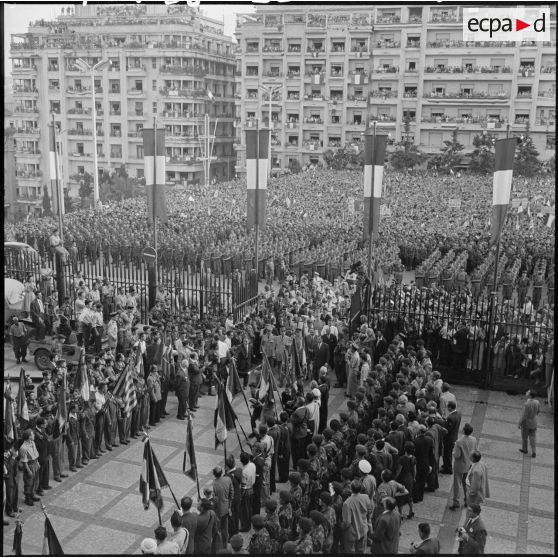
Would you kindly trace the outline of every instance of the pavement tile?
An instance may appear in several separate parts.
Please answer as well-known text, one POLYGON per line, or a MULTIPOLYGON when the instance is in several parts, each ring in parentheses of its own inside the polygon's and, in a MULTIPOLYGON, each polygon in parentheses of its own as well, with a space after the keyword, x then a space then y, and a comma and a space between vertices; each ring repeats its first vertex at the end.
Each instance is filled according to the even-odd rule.
POLYGON ((431 493, 427 493, 423 502, 415 504, 414 507, 415 516, 430 522, 433 521, 439 523, 441 522, 447 505, 447 498, 439 497, 431 493))
POLYGON ((112 507, 105 511, 104 516, 107 518, 126 522, 132 524, 140 525, 147 528, 151 527, 155 528, 158 523, 157 509, 152 502, 148 510, 143 510, 141 495, 138 490, 136 493, 127 495, 112 507))
MULTIPOLYGON (((44 514, 41 512, 26 517, 25 512, 20 515, 24 523, 22 545, 24 554, 29 554, 30 552, 28 545, 34 545, 42 548, 44 533, 44 514)), ((63 542, 69 535, 77 529, 83 526, 82 522, 66 518, 47 508, 47 513, 60 542, 65 550, 63 542)), ((14 537, 7 537, 11 544, 14 537)), ((15 524, 15 521, 10 521, 11 524, 15 524)), ((10 554, 12 554, 11 549, 10 543, 10 554)))
POLYGON ((554 446, 554 431, 549 428, 543 428, 539 427, 537 430, 537 444, 546 444, 550 446, 554 446))
POLYGON ((493 474, 493 470, 488 461, 487 460, 489 479, 489 484, 491 497, 486 502, 490 502, 494 501, 509 504, 516 506, 519 505, 520 493, 521 485, 519 484, 520 478, 517 484, 509 482, 504 482, 491 478, 491 474, 493 474))
POLYGON ((546 465, 550 466, 554 466, 554 450, 551 448, 547 448, 537 447, 536 458, 532 459, 532 463, 546 465))
POLYGON ((78 483, 73 487, 63 492, 50 501, 50 504, 68 510, 86 511, 89 513, 95 514, 102 508, 119 496, 122 492, 105 487, 101 488, 93 485, 82 483, 78 483))
POLYGON ((501 509, 490 507, 490 500, 482 506, 482 518, 490 533, 505 535, 516 538, 518 530, 519 513, 509 511, 505 511, 506 520, 502 522, 502 515, 503 511, 501 509))
POLYGON ((489 533, 486 544, 484 554, 487 555, 495 554, 502 555, 510 555, 516 553, 516 541, 494 536, 490 534, 490 528, 489 533))
POLYGON ((548 547, 538 546, 529 544, 528 546, 527 544, 527 554, 532 556, 533 555, 554 555, 554 551, 548 547))
POLYGON ((106 526, 91 525, 79 532, 76 536, 69 539, 64 547, 65 554, 81 554, 86 552, 98 554, 108 554, 112 555, 122 553, 136 540, 137 536, 133 534, 120 530, 111 529, 106 526))
MULTIPOLYGON (((143 442, 134 440, 135 443, 131 444, 128 448, 117 455, 117 459, 122 459, 141 464, 143 459, 143 442)), ((162 442, 158 441, 155 436, 150 437, 152 446, 160 462, 162 462, 177 449, 175 446, 166 445, 162 442)))
POLYGON ((520 396, 516 395, 514 396, 510 395, 505 392, 495 391, 489 391, 488 401, 491 406, 498 405, 502 405, 520 408, 522 407, 525 401, 525 397, 522 395, 520 396))
POLYGON ((554 490, 550 489, 542 489, 530 487, 529 492, 529 509, 533 509, 541 510, 549 512, 554 512, 555 506, 555 495, 554 490))
POLYGON ((493 404, 487 406, 485 418, 485 425, 488 425, 491 420, 499 420, 504 421, 511 422, 517 425, 521 414, 521 409, 504 408, 493 404))
POLYGON ((546 543, 554 545, 555 535, 555 524, 554 519, 550 519, 538 517, 530 514, 528 516, 528 541, 534 541, 532 542, 543 541, 546 543))
POLYGON ((138 481, 142 469, 141 465, 127 464, 114 460, 116 461, 110 461, 99 468, 89 476, 89 480, 121 488, 128 488, 138 481))
POLYGON ((186 431, 186 421, 171 420, 167 420, 152 428, 148 432, 149 435, 154 441, 159 439, 180 442, 184 443, 186 431))
POLYGON ((517 440, 518 443, 521 443, 521 436, 520 431, 516 424, 513 423, 495 420, 491 420, 489 421, 485 421, 482 433, 483 437, 498 436, 508 438, 512 440, 517 440))
POLYGON ((523 456, 518 450, 520 446, 512 443, 481 437, 478 448, 482 455, 486 455, 485 459, 486 459, 488 463, 489 458, 498 457, 516 461, 523 461, 523 456))
POLYGON ((544 467, 531 464, 530 481, 531 484, 536 484, 548 487, 554 489, 554 469, 549 467, 544 467))
POLYGON ((518 456, 518 461, 500 459, 491 455, 483 455, 483 460, 485 460, 489 470, 489 482, 495 477, 507 479, 519 482, 521 481, 522 470, 523 466, 522 455, 518 450, 518 448, 515 448, 518 456))

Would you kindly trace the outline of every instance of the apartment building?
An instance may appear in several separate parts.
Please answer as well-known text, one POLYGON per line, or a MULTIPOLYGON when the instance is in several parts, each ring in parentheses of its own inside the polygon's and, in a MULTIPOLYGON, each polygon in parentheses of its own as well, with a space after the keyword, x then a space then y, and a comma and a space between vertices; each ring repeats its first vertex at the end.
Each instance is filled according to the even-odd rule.
POLYGON ((157 117, 157 125, 166 129, 167 185, 203 182, 203 158, 208 156, 205 141, 204 115, 209 114, 209 136, 216 136, 212 143, 210 179, 226 179, 234 173, 234 79, 235 59, 232 39, 223 35, 223 22, 207 18, 188 6, 156 4, 113 4, 79 5, 67 9, 54 21, 38 21, 31 25, 26 34, 12 36, 11 49, 13 86, 15 103, 17 198, 31 212, 40 212, 41 186, 48 183, 48 127, 53 115, 59 131, 59 145, 63 179, 66 187, 76 195, 83 172, 94 173, 94 148, 97 152, 99 170, 126 167, 130 176, 143 177, 143 151, 142 128, 153 126, 153 117, 157 117), (111 64, 94 74, 80 71, 75 64, 81 57, 90 67, 107 58, 111 64), (93 145, 93 110, 95 111, 97 146, 93 145))
POLYGON ((360 148, 367 114, 377 123, 377 133, 387 133, 393 141, 399 141, 404 133, 404 121, 409 119, 411 136, 425 153, 436 153, 457 127, 459 141, 470 151, 474 136, 484 130, 503 136, 509 123, 512 133, 521 133, 528 125, 542 159, 547 159, 554 153, 555 137, 556 65, 555 6, 551 6, 551 42, 466 43, 461 40, 463 8, 457 5, 414 5, 315 7, 282 5, 258 7, 255 14, 238 15, 236 34, 237 40, 237 172, 242 173, 245 167, 243 130, 247 127, 272 123, 271 156, 274 170, 285 169, 294 158, 304 165, 318 162, 324 150, 348 144, 360 148))

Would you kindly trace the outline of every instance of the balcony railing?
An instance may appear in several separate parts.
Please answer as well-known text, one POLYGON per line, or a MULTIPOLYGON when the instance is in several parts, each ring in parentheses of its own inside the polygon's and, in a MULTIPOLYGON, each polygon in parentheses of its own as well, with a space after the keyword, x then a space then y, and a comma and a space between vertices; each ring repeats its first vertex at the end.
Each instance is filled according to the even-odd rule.
POLYGON ((40 135, 40 129, 36 128, 20 127, 21 128, 17 128, 15 133, 26 135, 40 135))
POLYGON ((90 115, 93 109, 89 108, 84 109, 82 108, 77 108, 73 107, 75 108, 71 108, 68 110, 68 114, 77 115, 90 115))
POLYGON ((38 94, 38 90, 35 88, 18 86, 14 86, 13 91, 14 94, 30 93, 31 94, 38 94))
POLYGON ((145 95, 145 91, 142 89, 137 89, 133 88, 127 90, 128 95, 136 96, 140 96, 145 95))
POLYGON ((35 65, 27 65, 29 66, 21 65, 14 65, 12 69, 14 72, 21 71, 35 71, 37 70, 37 66, 35 65))
POLYGON ((379 49, 400 48, 401 44, 399 41, 377 41, 375 47, 375 48, 379 49))
POLYGON ((67 134, 72 136, 74 135, 85 136, 92 136, 92 130, 88 129, 69 129, 67 134))
POLYGON ((322 124, 324 123, 323 119, 319 118, 311 117, 307 117, 305 118, 304 119, 304 123, 307 124, 322 124))
POLYGON ((300 101, 300 95, 298 94, 296 95, 288 95, 286 100, 289 101, 300 101))
POLYGON ((91 91, 91 87, 77 87, 69 86, 65 88, 67 93, 83 94, 90 93, 91 91))
POLYGON ((417 90, 413 90, 415 91, 405 91, 403 94, 403 98, 417 98, 417 90))
POLYGON ((556 91, 554 90, 549 90, 547 91, 539 91, 538 93, 538 97, 541 98, 555 98, 556 96, 556 91))
POLYGON ((371 121, 376 121, 395 122, 397 118, 393 115, 371 115, 370 118, 371 121))
POLYGON ((126 67, 126 71, 130 73, 142 73, 146 71, 146 69, 145 65, 142 64, 138 66, 128 66, 126 67))
POLYGON ((375 97, 390 98, 394 98, 398 96, 398 91, 390 91, 374 90, 370 92, 370 96, 375 97))
POLYGON ((109 135, 112 137, 120 138, 122 135, 120 131, 111 131, 109 135))
POLYGON ((365 123, 361 121, 360 122, 358 121, 352 120, 354 121, 347 121, 346 124, 348 126, 354 126, 352 127, 364 125, 365 123))
POLYGON ((420 16, 411 15, 413 16, 409 16, 408 21, 409 24, 418 24, 422 23, 422 17, 420 16))
POLYGON ((425 68, 425 73, 457 73, 459 74, 464 73, 468 74, 475 73, 511 73, 512 71, 511 67, 507 66, 498 67, 486 66, 475 66, 471 67, 461 66, 445 66, 429 67, 429 66, 425 68))
POLYGON ((367 98, 365 96, 361 95, 358 96, 350 95, 346 99, 350 102, 366 102, 367 98))
POLYGON ((284 49, 281 45, 267 45, 263 47, 262 52, 265 53, 281 53, 285 50, 284 49))
POLYGON ((301 74, 300 71, 296 72, 292 71, 290 71, 286 74, 288 78, 300 78, 301 74))
POLYGON ((490 48, 513 47, 515 46, 515 42, 509 41, 497 41, 493 42, 487 41, 471 41, 449 40, 437 41, 427 42, 427 48, 490 48))
POLYGON ((287 52, 290 53, 301 53, 301 46, 299 45, 289 45, 287 49, 287 52))
POLYGON ((143 136, 143 132, 137 132, 129 131, 126 135, 130 138, 142 138, 143 136))
POLYGON ((176 89, 160 88, 159 91, 161 95, 165 96, 194 97, 202 97, 206 95, 205 89, 197 88, 199 89, 176 89))
POLYGON ((34 179, 41 178, 42 176, 42 171, 39 170, 35 171, 31 171, 17 170, 15 171, 16 177, 26 179, 34 179))
POLYGON ((42 150, 38 149, 31 149, 17 148, 16 150, 16 154, 21 155, 40 155, 42 150))
POLYGON ((382 67, 376 68, 372 71, 375 73, 398 73, 399 71, 399 67, 395 66, 390 66, 388 67, 382 67))
POLYGON ((532 97, 532 93, 530 92, 518 92, 516 95, 516 99, 531 99, 532 97))
POLYGON ((542 67, 541 68, 541 73, 548 73, 546 74, 552 73, 556 73, 556 65, 546 65, 542 67))
POLYGON ((204 69, 193 66, 164 65, 159 68, 159 72, 162 74, 169 74, 188 75, 196 77, 203 77, 207 75, 207 73, 204 69))
POLYGON ((443 123, 470 124, 475 124, 486 125, 487 122, 497 124, 503 124, 505 120, 486 119, 488 118, 480 116, 464 117, 442 116, 433 116, 431 117, 425 117, 421 119, 421 123, 443 123))
POLYGON ((496 94, 489 94, 484 92, 462 93, 464 92, 446 93, 438 93, 433 92, 422 95, 425 98, 433 98, 456 99, 505 99, 510 97, 510 92, 503 92, 496 94))
POLYGON ((376 24, 391 24, 400 23, 401 19, 399 15, 394 15, 388 16, 378 15, 376 18, 376 24))
POLYGON ((303 141, 303 146, 305 149, 312 150, 318 150, 322 148, 324 144, 320 141, 305 141, 304 143, 303 141))
POLYGON ((39 112, 38 108, 26 107, 16 106, 15 108, 15 112, 29 114, 38 114, 39 112))
POLYGON ((262 74, 262 76, 267 77, 273 77, 278 78, 283 76, 282 72, 266 71, 265 70, 262 74))
POLYGON ((463 20, 459 17, 458 14, 447 14, 449 15, 435 14, 435 13, 430 16, 429 22, 434 23, 457 23, 463 20))

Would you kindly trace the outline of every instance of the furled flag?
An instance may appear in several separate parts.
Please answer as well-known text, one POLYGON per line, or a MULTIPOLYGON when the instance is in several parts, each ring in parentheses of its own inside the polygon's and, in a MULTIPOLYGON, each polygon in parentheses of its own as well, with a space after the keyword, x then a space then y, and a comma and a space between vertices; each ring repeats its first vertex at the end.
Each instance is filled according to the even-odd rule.
POLYGON ((265 227, 265 214, 267 183, 268 151, 269 130, 261 130, 257 129, 246 130, 246 161, 247 183, 247 226, 249 230, 256 225, 260 227, 265 227))
POLYGON ((216 401, 216 405, 214 417, 215 439, 215 449, 227 439, 227 433, 235 428, 234 423, 236 416, 225 393, 225 389, 222 384, 218 381, 218 391, 216 401))
POLYGON ((12 391, 10 382, 8 382, 4 392, 4 438, 9 442, 15 442, 17 439, 17 432, 14 408, 12 391))
POLYGON ((85 360, 85 349, 81 347, 76 377, 74 383, 74 391, 78 391, 81 397, 85 401, 89 401, 90 395, 90 387, 88 375, 87 370, 87 366, 85 360))
POLYGON ((27 400, 25 394, 25 372, 23 368, 21 368, 20 373, 19 387, 17 399, 17 406, 16 415, 18 418, 28 422, 29 420, 29 414, 27 400))
POLYGON ((235 360, 232 358, 230 364, 228 368, 228 373, 226 386, 226 390, 228 399, 232 402, 233 398, 238 394, 242 392, 242 386, 241 382, 236 366, 235 360))
POLYGON ((546 216, 545 224, 548 228, 552 228, 553 225, 555 221, 555 215, 550 213, 549 212, 546 216))
POLYGON ((527 215, 530 219, 532 214, 531 215, 530 203, 528 203, 527 208, 527 215))
POLYGON ((497 242, 503 229, 509 204, 512 185, 513 169, 513 165, 515 150, 518 143, 518 138, 500 139, 495 141, 495 166, 493 182, 493 203, 491 227, 491 237, 490 244, 492 245, 497 242))
POLYGON ((66 424, 68 417, 67 405, 66 390, 61 387, 58 391, 58 402, 57 409, 53 427, 52 436, 54 440, 61 436, 64 432, 64 425, 66 424))
POLYGON ((195 451, 195 446, 194 442, 193 435, 192 423, 190 413, 187 413, 187 428, 186 441, 184 453, 183 466, 183 471, 185 475, 189 476, 192 480, 196 481, 197 477, 197 467, 195 451), (187 462, 189 458, 191 468, 187 469, 187 462))
POLYGON ((289 210, 291 206, 291 201, 287 196, 286 201, 286 205, 289 210))
POLYGON ((386 135, 379 136, 367 133, 365 137, 364 187, 364 202, 363 213, 364 217, 363 230, 363 234, 364 240, 368 240, 370 237, 377 238, 380 218, 380 208, 381 202, 384 162, 387 139, 386 135))
POLYGON ((165 129, 157 129, 155 134, 154 129, 144 128, 143 133, 144 159, 144 174, 147 191, 148 219, 152 222, 158 216, 163 224, 168 222, 165 195, 165 185, 166 181, 165 174, 165 129))
POLYGON ((56 151, 56 132, 55 125, 51 123, 49 126, 49 164, 51 187, 52 196, 56 210, 56 214, 60 214, 64 215, 64 201, 63 196, 58 196, 58 180, 61 175, 60 170, 60 163, 58 155, 56 151))
POLYGON ((14 532, 13 545, 12 549, 15 556, 22 556, 22 524, 20 520, 16 518, 16 526, 14 532))
POLYGON ((53 556, 63 556, 64 553, 49 518, 45 514, 44 533, 43 546, 42 551, 42 555, 53 556))
POLYGON ((137 400, 136 389, 133 380, 133 369, 128 360, 125 368, 119 377, 113 390, 114 397, 122 398, 123 407, 122 412, 123 416, 126 417, 130 416, 131 411, 137 406, 137 400))
POLYGON ((161 493, 161 489, 169 486, 168 482, 162 469, 151 447, 149 438, 147 436, 144 441, 144 449, 142 469, 140 477, 139 491, 141 492, 144 509, 148 509, 151 501, 156 505, 158 509, 162 509, 163 501, 161 493))
POLYGON ((264 357, 262 363, 262 371, 259 384, 257 388, 257 394, 260 401, 265 401, 266 397, 272 397, 273 389, 273 384, 271 376, 273 372, 272 372, 270 364, 267 355, 264 354, 264 357))

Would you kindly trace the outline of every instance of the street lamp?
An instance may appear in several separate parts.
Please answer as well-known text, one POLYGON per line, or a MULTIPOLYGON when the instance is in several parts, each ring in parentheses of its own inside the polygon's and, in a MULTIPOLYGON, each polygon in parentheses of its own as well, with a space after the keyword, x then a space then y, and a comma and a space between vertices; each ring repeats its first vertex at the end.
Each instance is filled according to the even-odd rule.
POLYGON ((271 155, 271 147, 272 111, 272 95, 281 90, 282 86, 280 85, 273 86, 259 85, 259 89, 264 93, 268 94, 269 97, 268 102, 268 117, 270 132, 269 132, 268 155, 268 179, 270 179, 271 175, 272 158, 271 155))
POLYGON ((75 61, 76 67, 82 72, 86 73, 89 72, 91 77, 92 105, 93 103, 92 111, 93 139, 94 177, 94 187, 93 191, 94 197, 94 208, 97 208, 100 200, 99 192, 98 171, 97 143, 96 120, 95 81, 94 80, 95 72, 102 71, 113 63, 107 58, 101 60, 92 66, 80 58, 75 61))

